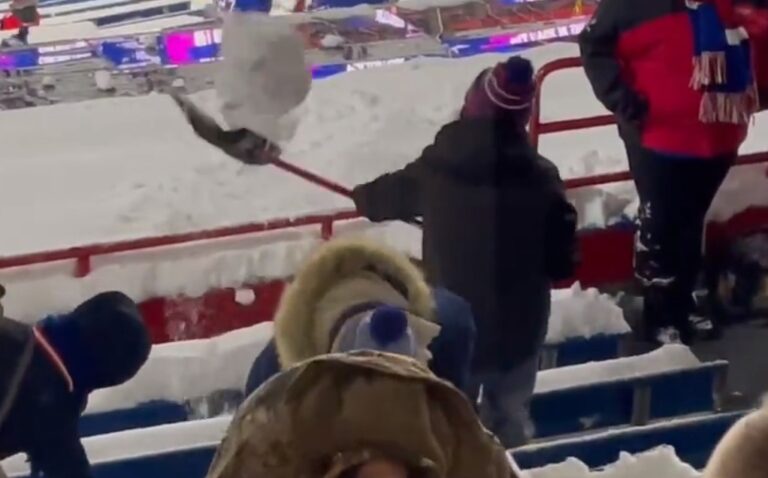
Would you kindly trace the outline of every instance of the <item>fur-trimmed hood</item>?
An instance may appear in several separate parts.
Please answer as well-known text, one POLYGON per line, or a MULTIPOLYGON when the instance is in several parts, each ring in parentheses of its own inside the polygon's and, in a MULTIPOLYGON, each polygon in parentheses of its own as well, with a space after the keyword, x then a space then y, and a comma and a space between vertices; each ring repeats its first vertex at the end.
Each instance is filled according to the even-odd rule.
POLYGON ((381 303, 404 308, 409 314, 426 321, 434 322, 434 303, 430 289, 420 271, 404 255, 393 249, 364 239, 338 239, 323 244, 300 269, 282 297, 275 316, 275 341, 281 366, 286 368, 302 361, 330 351, 333 341, 333 332, 338 330, 337 323, 344 314, 357 305, 369 303, 381 303))
POLYGON ((747 415, 734 424, 721 440, 712 454, 702 477, 707 478, 768 478, 768 402, 764 400, 763 407, 747 415))

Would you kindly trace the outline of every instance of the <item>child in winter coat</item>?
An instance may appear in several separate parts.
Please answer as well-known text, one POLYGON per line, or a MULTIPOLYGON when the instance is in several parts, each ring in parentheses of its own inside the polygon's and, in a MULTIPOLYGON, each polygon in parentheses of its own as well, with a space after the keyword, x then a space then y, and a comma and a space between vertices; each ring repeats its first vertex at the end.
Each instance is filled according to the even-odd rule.
POLYGON ((483 420, 508 448, 527 442, 527 404, 534 390, 539 353, 545 339, 550 311, 551 282, 569 277, 575 267, 576 243, 576 211, 565 198, 564 187, 554 164, 538 154, 529 142, 526 127, 535 90, 532 64, 524 58, 513 57, 480 73, 467 93, 460 118, 444 126, 418 159, 398 171, 384 175, 354 189, 353 195, 358 211, 372 221, 404 220, 423 215, 423 260, 428 281, 460 295, 471 304, 478 334, 472 366, 472 396, 476 398, 482 385, 483 395, 480 411, 483 420))
POLYGON ((330 241, 320 247, 299 271, 282 298, 275 317, 275 337, 257 358, 250 372, 246 389, 248 395, 282 369, 321 354, 363 349, 383 351, 411 356, 430 366, 435 373, 458 387, 466 387, 474 338, 474 325, 469 305, 460 298, 444 290, 431 291, 420 272, 403 254, 368 240, 342 240, 330 241))
POLYGON ((206 478, 517 478, 501 444, 481 426, 469 401, 450 384, 437 378, 416 360, 400 355, 369 351, 359 351, 345 354, 325 354, 288 369, 267 382, 248 398, 240 408, 215 456, 206 478))
POLYGON ((133 377, 147 360, 151 347, 150 338, 135 303, 121 292, 105 292, 88 299, 69 314, 49 317, 31 326, 0 316, 0 428, 0 459, 19 453, 27 453, 34 470, 42 471, 47 478, 88 478, 92 476, 89 463, 79 438, 78 421, 86 406, 88 395, 95 390, 119 385, 133 377))
POLYGON ((758 16, 741 15, 733 0, 650 0, 640 3, 630 0, 602 0, 579 40, 585 72, 599 101, 615 114, 640 200, 635 250, 635 273, 643 289, 646 338, 657 343, 689 342, 697 337, 713 337, 716 331, 710 321, 692 317, 694 303, 692 293, 700 271, 705 216, 719 188, 736 158, 753 116, 759 109, 759 86, 765 84, 766 49, 751 39, 762 34, 748 25, 759 25, 758 16))

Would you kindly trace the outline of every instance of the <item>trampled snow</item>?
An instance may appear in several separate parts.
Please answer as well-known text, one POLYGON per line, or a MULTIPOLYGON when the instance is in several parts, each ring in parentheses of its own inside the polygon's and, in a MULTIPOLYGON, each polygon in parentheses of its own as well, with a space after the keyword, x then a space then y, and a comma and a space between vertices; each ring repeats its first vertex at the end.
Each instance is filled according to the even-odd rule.
MULTIPOLYGON (((174 451, 204 447, 216 447, 224 436, 231 421, 232 416, 222 416, 216 418, 171 424, 125 431, 85 438, 82 441, 88 457, 92 464, 118 461, 127 459, 160 454, 174 451)), ((29 466, 24 455, 17 455, 2 461, 2 466, 9 476, 29 474, 29 466)))
POLYGON ((522 478, 647 478, 651 477, 676 478, 699 478, 701 474, 678 458, 673 448, 667 446, 663 446, 652 450, 634 455, 626 453, 621 454, 618 461, 600 470, 591 470, 582 462, 575 458, 571 458, 562 463, 536 469, 526 470, 522 478))
MULTIPOLYGON (((6 112, 0 115, 0 132, 7 139, 0 168, 0 201, 13 206, 0 209, 0 250, 6 255, 163 234, 351 208, 351 201, 271 167, 243 167, 196 138, 170 100, 157 94, 144 97, 109 99, 6 112)), ((481 69, 505 58, 501 55, 487 55, 463 59, 425 59, 378 69, 353 72, 315 82, 296 136, 285 148, 285 159, 349 186, 402 166, 419 154, 442 124, 456 115, 467 85, 481 69)), ((92 275, 85 279, 69 278, 71 264, 58 264, 27 271, 0 271, 0 280, 8 285, 7 310, 13 316, 32 321, 42 313, 65 311, 97 291, 117 287, 139 300, 154 296, 201 292, 215 285, 237 286, 248 278, 283 277, 297 265, 279 262, 284 258, 299 260, 318 238, 315 227, 297 252, 287 250, 291 245, 253 247, 246 239, 237 240, 225 253, 186 257, 190 247, 99 259, 92 275), (274 247, 281 254, 268 260, 265 247, 274 247), (39 290, 51 291, 42 298, 39 290)), ((613 127, 544 136, 541 151, 556 161, 564 178, 626 169, 626 158, 613 127)), ((543 118, 547 120, 588 116, 605 112, 592 96, 582 71, 574 70, 556 74, 544 84, 543 118)), ((630 211, 634 195, 630 183, 605 188, 576 191, 572 196, 581 213, 582 226, 601 226, 630 211)), ((726 184, 713 214, 721 219, 755 202, 768 203, 768 189, 763 185, 763 167, 735 173, 726 184)), ((371 226, 355 221, 337 228, 375 236, 418 257, 420 253, 420 231, 402 224, 371 226)), ((557 58, 577 55, 574 44, 553 44, 524 53, 538 66, 557 58)), ((743 149, 744 153, 767 148, 768 116, 759 116, 743 149)), ((215 95, 210 91, 199 96, 201 103, 215 109, 215 95)))
MULTIPOLYGON (((86 438, 82 441, 91 462, 97 464, 165 453, 173 451, 216 446, 223 437, 231 420, 231 416, 223 416, 215 418, 126 431, 86 438)), ((525 471, 523 478, 646 478, 650 476, 657 476, 667 478, 697 478, 701 475, 691 467, 678 459, 671 447, 663 446, 635 455, 622 453, 617 462, 600 470, 590 471, 585 464, 574 458, 569 459, 562 463, 525 471)), ((4 469, 11 476, 29 473, 29 467, 22 455, 18 455, 1 462, 4 469)))
MULTIPOLYGON (((147 363, 134 379, 118 387, 96 391, 91 396, 86 413, 94 413, 127 408, 153 400, 165 400, 177 402, 204 397, 216 391, 227 390, 240 390, 244 387, 247 375, 254 360, 274 334, 272 324, 268 322, 228 333, 211 339, 175 342, 155 346, 147 363)), ((630 330, 617 306, 607 296, 599 295, 593 288, 584 292, 577 286, 571 289, 553 292, 553 310, 568 310, 568 313, 553 313, 546 342, 556 344, 573 337, 623 333, 630 330)), ((567 368, 567 373, 559 373, 559 369, 541 372, 537 391, 566 388, 590 382, 695 366, 698 362, 686 347, 669 347, 638 358, 567 368), (625 365, 627 370, 621 370, 621 365, 625 365)))
POLYGON ((689 348, 683 345, 666 345, 654 351, 640 355, 547 370, 541 372, 537 375, 536 394, 608 381, 613 381, 693 368, 702 365, 689 348))
POLYGON ((132 380, 120 386, 96 391, 90 397, 86 413, 95 413, 112 410, 130 408, 138 404, 154 400, 164 400, 180 402, 190 399, 205 397, 216 391, 227 390, 242 390, 252 363, 273 335, 272 323, 268 322, 228 333, 215 338, 171 343, 155 346, 147 363, 132 380))

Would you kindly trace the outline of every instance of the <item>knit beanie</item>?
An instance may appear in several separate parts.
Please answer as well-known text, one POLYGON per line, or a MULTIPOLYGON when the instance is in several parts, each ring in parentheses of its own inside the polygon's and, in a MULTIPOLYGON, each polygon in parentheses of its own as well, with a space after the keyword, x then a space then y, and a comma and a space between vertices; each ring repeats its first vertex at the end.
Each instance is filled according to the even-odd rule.
POLYGON ((416 358, 418 354, 418 346, 408 320, 406 312, 400 308, 389 306, 380 306, 372 311, 346 322, 339 332, 335 348, 335 352, 349 352, 355 350, 369 350, 392 353, 416 358))
POLYGON ((530 61, 522 57, 514 56, 507 60, 483 71, 476 77, 466 94, 461 116, 465 118, 505 118, 514 120, 524 123, 528 120, 536 88, 533 80, 534 70, 530 61))
POLYGON ((72 379, 76 391, 88 393, 96 389, 119 385, 131 379, 145 363, 151 350, 151 341, 141 315, 134 301, 120 292, 101 293, 82 303, 71 313, 46 318, 36 326, 61 359, 72 379))

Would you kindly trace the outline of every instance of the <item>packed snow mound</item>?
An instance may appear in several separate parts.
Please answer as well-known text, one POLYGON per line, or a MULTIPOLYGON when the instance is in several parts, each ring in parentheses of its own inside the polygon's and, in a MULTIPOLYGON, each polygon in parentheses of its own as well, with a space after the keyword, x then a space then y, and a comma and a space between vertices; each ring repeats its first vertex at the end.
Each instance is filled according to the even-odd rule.
POLYGON ((583 289, 579 283, 575 283, 570 289, 562 289, 554 290, 552 294, 552 302, 548 333, 546 343, 558 343, 568 339, 578 337, 589 338, 599 334, 613 335, 629 333, 631 329, 624 319, 623 311, 610 297, 594 288, 583 289))
MULTIPOLYGON (((214 338, 169 343, 154 346, 148 361, 136 377, 121 386, 97 391, 91 395, 86 413, 95 413, 128 408, 154 400, 166 400, 178 403, 207 396, 212 392, 224 390, 240 390, 244 387, 247 375, 254 360, 273 336, 272 322, 268 322, 237 330, 214 338)), ((573 311, 591 309, 590 315, 586 316, 575 314, 558 316, 553 322, 558 325, 553 330, 568 331, 568 335, 553 337, 551 330, 547 342, 556 343, 576 336, 576 330, 590 335, 620 333, 629 329, 622 318, 614 314, 614 306, 608 297, 587 292, 591 299, 572 298, 572 292, 583 293, 579 288, 553 292, 553 307, 573 311), (565 322, 576 321, 579 325, 571 326, 565 322), (610 313, 610 318, 600 317, 603 313, 610 313), (578 303, 570 305, 573 300, 578 303)), ((564 388, 588 379, 620 373, 616 368, 607 367, 608 372, 599 372, 601 364, 591 364, 584 370, 573 367, 574 372, 564 379, 552 371, 541 372, 555 378, 539 380, 545 388, 564 388)), ((669 350, 657 353, 661 357, 638 362, 630 373, 640 373, 649 370, 648 362, 653 362, 654 370, 667 366, 672 367, 674 363, 681 364, 684 353, 669 350)), ((243 293, 243 300, 247 300, 247 294, 243 293)))
POLYGON ((574 458, 569 459, 562 463, 525 471, 523 478, 647 478, 651 477, 668 478, 699 478, 701 474, 678 458, 673 448, 668 446, 662 446, 643 453, 633 455, 623 452, 616 463, 599 470, 591 470, 582 462, 574 458))
MULTIPOLYGON (((215 418, 130 430, 84 438, 82 442, 89 460, 93 464, 112 462, 194 448, 207 447, 216 448, 223 438, 232 420, 232 416, 222 416, 215 418)), ((17 455, 2 461, 2 467, 9 476, 28 475, 30 470, 25 455, 17 455)))
MULTIPOLYGON (((0 202, 14 206, 0 209, 0 249, 7 255, 174 233, 352 208, 351 201, 274 168, 243 166, 197 138, 169 97, 152 95, 133 98, 116 98, 3 112, 0 116, 0 135, 9 137, 0 166, 0 202)), ((456 116, 466 89, 478 71, 505 59, 507 55, 484 55, 462 59, 423 59, 388 67, 351 72, 315 82, 307 100, 300 108, 302 120, 295 137, 285 148, 285 159, 349 186, 403 166, 417 156, 443 124, 456 116)), ((284 277, 296 269, 293 261, 316 242, 317 228, 292 244, 295 251, 276 245, 277 256, 270 259, 263 241, 255 251, 245 237, 229 242, 226 250, 189 253, 190 247, 96 259, 93 273, 85 279, 71 278, 72 265, 59 263, 21 271, 0 270, 0 280, 8 284, 7 309, 10 315, 29 322, 44 314, 65 311, 94 294, 112 287, 123 290, 136 300, 180 294, 195 296, 214 286, 238 286, 251 279, 284 277)), ((626 158, 613 126, 545 136, 541 142, 542 152, 555 161, 565 178, 626 169, 626 158)), ((554 75, 544 83, 542 115, 545 120, 566 119, 606 112, 594 98, 582 70, 569 70, 554 75)), ((598 189, 584 189, 570 193, 579 211, 581 226, 603 226, 633 212, 634 190, 629 183, 598 189)), ((741 169, 729 177, 711 214, 723 219, 751 204, 768 204, 764 165, 741 169)), ((336 228, 366 234, 420 258, 421 231, 401 223, 372 226, 357 222, 336 228)), ((579 54, 574 44, 551 44, 522 53, 538 66, 555 59, 579 54)), ((760 114, 742 151, 749 152, 768 149, 768 115, 760 114)), ((221 119, 215 92, 208 91, 196 96, 203 106, 221 119)))
POLYGON ((276 142, 288 140, 292 137, 299 118, 288 114, 305 101, 309 92, 312 79, 305 61, 305 47, 302 39, 292 26, 270 21, 268 16, 256 13, 224 15, 222 47, 223 58, 216 82, 217 95, 221 103, 222 114, 231 129, 246 128, 276 142))
MULTIPOLYGON (((232 416, 223 416, 211 419, 153 427, 85 438, 83 444, 91 463, 97 464, 193 448, 217 446, 224 435, 231 421, 232 416)), ((522 478, 647 478, 651 477, 668 478, 700 478, 700 474, 677 457, 672 447, 663 446, 635 455, 622 453, 617 462, 599 470, 591 470, 582 462, 574 458, 569 459, 562 463, 524 471, 522 478)), ((1 462, 8 475, 20 475, 29 473, 29 467, 23 455, 18 455, 1 462)))
POLYGON ((537 377, 535 393, 543 393, 608 381, 616 381, 661 373, 693 368, 702 364, 687 346, 681 345, 666 345, 647 354, 552 369, 540 372, 537 377))
POLYGON ((120 386, 96 391, 90 396, 86 413, 94 413, 127 408, 153 400, 165 400, 177 402, 206 396, 215 391, 243 388, 252 363, 274 334, 272 324, 268 322, 230 332, 216 338, 171 343, 155 346, 146 364, 132 380, 120 386))
MULTIPOLYGON (((172 101, 158 94, 144 97, 107 99, 4 112, 0 117, 0 134, 17 139, 8 145, 0 169, 0 201, 15 205, 0 212, 4 233, 0 245, 6 255, 113 240, 186 231, 278 217, 302 215, 351 207, 351 202, 271 167, 244 167, 195 137, 172 101), (29 185, 35 185, 36 194, 29 196, 29 185)), ((342 74, 315 83, 301 111, 301 124, 292 141, 285 148, 285 159, 350 186, 406 165, 430 142, 442 124, 456 116, 466 89, 478 71, 504 59, 506 55, 482 55, 463 59, 422 59, 397 65, 342 74)), ((565 178, 626 169, 625 153, 613 126, 545 136, 541 144, 542 152, 555 161, 565 178)), ((591 94, 585 75, 577 69, 554 74, 544 85, 542 115, 545 120, 581 117, 606 112, 591 94)), ((575 198, 581 211, 582 225, 603 225, 622 213, 634 198, 631 186, 627 184, 575 198)), ((578 55, 577 46, 570 44, 551 44, 522 53, 538 66, 554 59, 578 55)), ((759 116, 743 151, 765 150, 768 124, 764 113, 759 116)), ((220 107, 213 90, 197 96, 212 112, 220 107)))

